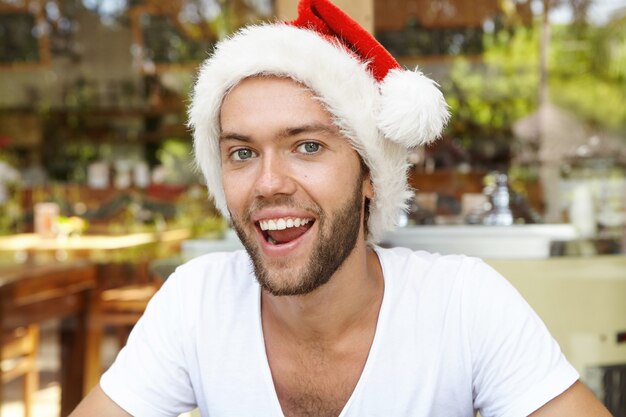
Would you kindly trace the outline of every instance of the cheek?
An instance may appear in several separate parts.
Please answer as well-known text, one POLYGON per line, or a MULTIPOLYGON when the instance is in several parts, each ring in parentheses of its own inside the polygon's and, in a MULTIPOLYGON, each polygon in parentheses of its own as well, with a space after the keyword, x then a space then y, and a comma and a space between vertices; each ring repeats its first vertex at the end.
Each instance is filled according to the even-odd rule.
POLYGON ((227 205, 230 211, 236 210, 242 199, 245 199, 246 188, 246 184, 250 182, 245 179, 243 172, 235 171, 223 171, 222 172, 221 178, 227 205))
POLYGON ((358 173, 359 166, 352 167, 348 164, 305 164, 293 169, 294 176, 303 189, 312 196, 316 196, 320 198, 327 197, 329 202, 339 201, 344 197, 353 189, 358 173))

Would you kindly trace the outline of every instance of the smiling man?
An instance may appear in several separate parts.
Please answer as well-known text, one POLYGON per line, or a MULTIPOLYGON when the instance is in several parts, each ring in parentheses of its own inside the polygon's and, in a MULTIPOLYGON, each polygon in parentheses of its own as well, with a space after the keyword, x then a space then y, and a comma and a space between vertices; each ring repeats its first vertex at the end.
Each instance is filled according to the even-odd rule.
POLYGON ((539 318, 505 279, 478 259, 461 256, 441 256, 399 248, 385 249, 375 246, 384 231, 390 230, 410 195, 407 180, 407 149, 438 138, 448 118, 447 106, 436 85, 419 72, 403 70, 379 43, 327 0, 303 0, 297 21, 250 27, 221 42, 200 71, 190 110, 197 159, 217 207, 230 219, 246 251, 208 254, 179 267, 155 296, 111 368, 103 376, 100 384, 75 411, 73 416, 175 416, 197 406, 203 416, 394 416, 471 417, 479 410, 484 417, 610 416, 582 383, 539 318))
POLYGON ((373 193, 366 167, 361 164, 358 154, 341 135, 330 115, 306 87, 288 78, 254 77, 243 80, 225 98, 221 108, 220 119, 221 125, 220 146, 223 188, 238 192, 226 192, 226 200, 233 226, 252 259, 255 275, 264 290, 273 295, 305 295, 326 284, 348 257, 354 258, 365 253, 363 222, 362 216, 365 198, 372 199, 373 193), (358 240, 361 246, 355 251, 358 240))

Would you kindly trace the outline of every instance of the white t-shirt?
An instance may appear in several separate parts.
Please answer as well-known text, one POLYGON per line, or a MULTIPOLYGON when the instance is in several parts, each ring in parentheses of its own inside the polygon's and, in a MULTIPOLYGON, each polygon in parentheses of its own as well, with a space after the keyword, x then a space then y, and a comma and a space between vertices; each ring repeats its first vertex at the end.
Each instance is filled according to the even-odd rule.
MULTIPOLYGON (((578 378, 578 374, 567 361, 542 322, 512 286, 496 272, 480 260, 463 256, 440 256, 401 248, 389 249, 376 248, 384 276, 384 294, 375 336, 365 367, 352 395, 341 413, 340 417, 395 416, 471 417, 479 409, 483 417, 509 417, 526 416, 571 386, 578 378)), ((255 280, 249 257, 245 251, 204 255, 180 266, 154 297, 114 363, 102 377, 101 386, 108 396, 133 416, 174 416, 198 406, 202 416, 262 417, 282 415, 265 352, 260 315, 260 288, 255 280)))

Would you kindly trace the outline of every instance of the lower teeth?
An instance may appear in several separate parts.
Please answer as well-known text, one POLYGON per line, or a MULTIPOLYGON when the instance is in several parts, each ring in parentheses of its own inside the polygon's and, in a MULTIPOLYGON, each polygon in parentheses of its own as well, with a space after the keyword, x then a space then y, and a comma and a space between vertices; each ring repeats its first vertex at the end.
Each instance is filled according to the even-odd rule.
POLYGON ((276 244, 278 243, 270 236, 268 236, 268 242, 275 245, 276 244))

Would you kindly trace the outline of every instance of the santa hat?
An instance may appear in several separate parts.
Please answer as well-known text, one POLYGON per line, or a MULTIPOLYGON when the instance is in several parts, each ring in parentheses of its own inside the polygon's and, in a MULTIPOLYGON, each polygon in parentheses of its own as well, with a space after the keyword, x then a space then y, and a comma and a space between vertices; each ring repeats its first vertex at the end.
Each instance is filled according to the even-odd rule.
POLYGON ((407 180, 407 149, 427 143, 439 137, 449 118, 448 107, 436 83, 417 71, 405 70, 372 36, 347 15, 327 0, 301 0, 298 9, 298 17, 294 22, 268 24, 243 28, 231 37, 218 43, 213 54, 202 65, 193 93, 189 114, 189 124, 193 131, 196 160, 206 179, 208 189, 220 211, 228 217, 224 192, 221 182, 221 165, 219 149, 219 112, 224 95, 243 79, 257 75, 272 75, 288 77, 308 87, 323 103, 342 133, 355 149, 369 168, 375 194, 370 206, 368 243, 377 243, 384 232, 393 229, 401 211, 406 209, 408 199, 412 196, 407 180))

